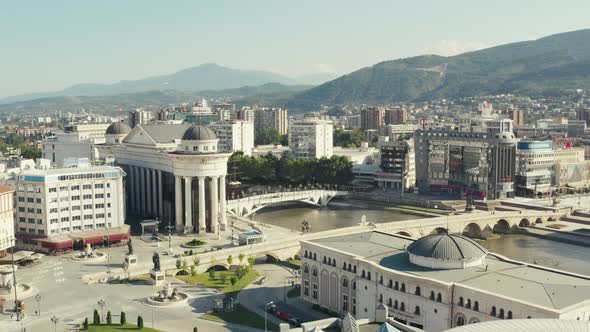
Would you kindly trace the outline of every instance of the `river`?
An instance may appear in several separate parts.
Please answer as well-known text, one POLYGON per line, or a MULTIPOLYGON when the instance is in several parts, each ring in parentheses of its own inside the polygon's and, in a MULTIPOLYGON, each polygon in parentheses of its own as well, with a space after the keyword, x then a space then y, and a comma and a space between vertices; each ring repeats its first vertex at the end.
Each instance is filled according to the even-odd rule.
MULTIPOLYGON (((587 275, 590 275, 590 248, 519 234, 508 234, 480 242, 489 250, 513 259, 587 275)), ((255 216, 255 220, 265 223, 295 230, 300 230, 301 221, 306 220, 311 223, 312 231, 315 232, 356 225, 360 222, 362 216, 366 215, 368 221, 378 223, 421 218, 414 215, 380 209, 362 208, 327 208, 321 209, 305 207, 300 205, 284 205, 262 210, 255 216)))

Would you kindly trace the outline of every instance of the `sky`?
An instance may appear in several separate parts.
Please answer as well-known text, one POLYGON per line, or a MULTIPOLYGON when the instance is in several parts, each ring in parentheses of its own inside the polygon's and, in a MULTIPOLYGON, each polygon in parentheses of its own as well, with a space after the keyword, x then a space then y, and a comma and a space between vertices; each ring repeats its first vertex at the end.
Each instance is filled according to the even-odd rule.
POLYGON ((116 0, 82 1, 70 0, 0 1, 0 97, 36 92, 60 90, 77 83, 110 83, 172 73, 181 69, 211 62, 234 68, 268 70, 292 77, 325 72, 343 74, 383 61, 428 53, 451 55, 515 41, 529 40, 561 32, 590 28, 590 1, 548 0, 410 0, 299 0, 295 1, 265 0, 215 0, 185 1, 116 0))

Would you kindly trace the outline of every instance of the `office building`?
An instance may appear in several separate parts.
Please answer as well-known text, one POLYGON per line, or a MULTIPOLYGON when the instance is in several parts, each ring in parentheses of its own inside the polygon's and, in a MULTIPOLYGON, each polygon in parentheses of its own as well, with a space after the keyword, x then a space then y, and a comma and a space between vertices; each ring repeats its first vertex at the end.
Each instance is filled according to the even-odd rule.
POLYGON ((100 139, 90 139, 96 136, 88 133, 74 132, 59 132, 45 139, 41 143, 42 153, 42 157, 51 161, 53 166, 60 168, 75 163, 80 159, 86 159, 92 161, 99 159, 99 153, 95 145, 105 143, 105 136, 104 131, 100 139))
POLYGON ((210 125, 219 140, 218 145, 218 152, 227 152, 232 153, 240 151, 244 153, 244 155, 251 156, 254 148, 254 126, 252 122, 233 120, 210 125))
POLYGON ((366 107, 361 110, 361 130, 365 131, 368 130, 378 130, 383 124, 384 111, 382 108, 372 107, 366 107))
POLYGON ((108 242, 112 243, 128 238, 129 228, 125 224, 125 214, 123 172, 120 168, 108 166, 93 166, 79 164, 78 167, 46 169, 42 168, 24 170, 16 176, 14 183, 16 188, 15 201, 16 210, 15 217, 15 227, 17 235, 17 246, 31 250, 51 251, 72 248, 75 244, 78 248, 87 243, 94 244, 108 242))
POLYGON ((250 108, 243 107, 236 111, 236 116, 234 117, 238 120, 251 122, 255 123, 255 115, 256 111, 250 108))
POLYGON ((142 108, 138 109, 136 109, 130 112, 129 111, 128 119, 128 123, 131 128, 133 128, 138 125, 148 124, 152 119, 152 113, 148 111, 146 111, 142 108))
POLYGON ((301 296, 304 301, 333 311, 342 316, 349 313, 357 319, 376 320, 378 310, 386 306, 388 316, 399 322, 428 332, 443 331, 453 327, 494 320, 541 319, 588 320, 590 311, 590 282, 587 277, 554 269, 512 260, 489 252, 475 241, 464 236, 444 233, 426 236, 417 240, 404 236, 373 231, 301 241, 301 296))
POLYGON ((578 120, 582 120, 586 122, 586 125, 590 125, 590 109, 586 108, 587 109, 579 109, 576 111, 577 119, 578 120))
POLYGON ((412 139, 401 141, 392 141, 387 137, 381 137, 377 144, 379 151, 378 158, 381 171, 375 174, 375 180, 379 188, 384 190, 391 189, 399 189, 404 188, 404 190, 413 189, 416 181, 414 141, 412 139))
POLYGON ((400 107, 395 107, 397 108, 390 109, 386 109, 384 113, 384 124, 387 125, 402 125, 407 123, 407 111, 404 109, 400 107))
POLYGON ((14 232, 14 190, 8 186, 0 185, 0 257, 3 257, 7 255, 7 250, 13 246, 14 232))
POLYGON ((292 153, 295 158, 314 158, 331 157, 333 154, 333 123, 329 120, 322 120, 315 117, 304 117, 303 119, 293 120, 290 125, 289 136, 289 147, 292 153))
POLYGON ((517 147, 517 168, 515 181, 516 189, 519 195, 524 195, 528 196, 546 192, 554 184, 554 177, 555 157, 552 141, 519 141, 517 147))
POLYGON ((525 125, 524 118, 524 110, 518 109, 512 109, 508 111, 509 113, 510 118, 513 122, 516 127, 524 126, 525 125))
POLYGON ((254 116, 254 122, 255 130, 260 131, 258 130, 276 129, 279 133, 279 135, 286 135, 288 132, 288 112, 286 109, 278 108, 263 108, 263 109, 255 111, 254 116))

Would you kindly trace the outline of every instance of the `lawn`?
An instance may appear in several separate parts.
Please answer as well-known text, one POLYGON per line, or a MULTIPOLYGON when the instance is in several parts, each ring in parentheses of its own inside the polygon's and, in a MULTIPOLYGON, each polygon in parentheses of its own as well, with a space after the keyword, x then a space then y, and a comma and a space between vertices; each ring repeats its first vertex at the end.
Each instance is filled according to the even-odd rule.
POLYGON ((299 266, 300 268, 301 263, 300 259, 288 259, 286 262, 290 264, 295 266, 299 266))
MULTIPOLYGON (((209 319, 214 321, 230 323, 242 325, 256 328, 260 329, 264 329, 264 318, 238 304, 235 306, 235 310, 231 312, 214 312, 208 313, 202 316, 202 318, 209 319)), ((278 331, 278 325, 269 320, 267 322, 269 330, 278 331)))
POLYGON ((208 273, 204 273, 193 276, 188 275, 186 276, 177 276, 177 278, 191 285, 196 285, 216 289, 224 293, 236 292, 248 285, 258 278, 259 273, 253 269, 249 269, 247 273, 233 285, 231 283, 231 277, 237 277, 237 271, 219 271, 215 272, 215 277, 213 280, 208 273), (223 276, 225 276, 225 281, 223 280, 223 276))
POLYGON ((85 331, 94 332, 105 332, 128 331, 132 331, 155 332, 159 332, 159 330, 154 329, 146 327, 142 329, 138 329, 136 325, 130 324, 126 324, 122 326, 118 324, 108 325, 92 325, 91 323, 85 331))

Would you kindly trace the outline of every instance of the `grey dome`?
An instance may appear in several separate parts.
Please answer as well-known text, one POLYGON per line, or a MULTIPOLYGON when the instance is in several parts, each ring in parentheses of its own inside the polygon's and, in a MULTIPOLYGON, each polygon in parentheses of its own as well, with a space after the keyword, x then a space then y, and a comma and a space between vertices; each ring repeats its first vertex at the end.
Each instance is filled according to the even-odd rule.
POLYGON ((186 130, 182 137, 182 140, 193 140, 197 141, 204 140, 213 140, 217 138, 213 130, 204 126, 200 125, 193 125, 186 130))
POLYGON ((108 128, 107 126, 106 133, 108 135, 126 135, 130 133, 132 129, 127 125, 125 123, 119 122, 114 122, 116 123, 112 123, 108 128))
POLYGON ((482 246, 473 240, 464 236, 444 233, 446 234, 442 234, 430 235, 417 240, 407 247, 408 252, 414 255, 443 260, 467 260, 484 256, 487 254, 487 250, 482 246))

